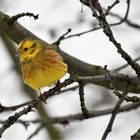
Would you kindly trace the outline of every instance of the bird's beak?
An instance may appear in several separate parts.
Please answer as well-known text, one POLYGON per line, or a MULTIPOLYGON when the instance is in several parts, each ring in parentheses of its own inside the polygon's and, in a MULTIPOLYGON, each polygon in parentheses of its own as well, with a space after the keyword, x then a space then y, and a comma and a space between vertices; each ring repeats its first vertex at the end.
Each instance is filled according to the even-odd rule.
POLYGON ((15 57, 19 57, 20 54, 18 50, 15 55, 15 57))

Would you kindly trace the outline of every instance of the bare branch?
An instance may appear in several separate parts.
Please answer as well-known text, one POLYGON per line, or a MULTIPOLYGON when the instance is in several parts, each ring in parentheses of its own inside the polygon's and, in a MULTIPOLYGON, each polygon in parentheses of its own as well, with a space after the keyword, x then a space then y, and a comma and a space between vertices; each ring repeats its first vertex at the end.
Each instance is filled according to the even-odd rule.
MULTIPOLYGON (((102 137, 102 140, 105 140, 110 132, 111 132, 113 125, 114 122, 118 112, 119 112, 120 107, 124 100, 124 99, 122 96, 118 101, 114 108, 114 111, 113 109, 112 114, 110 120, 106 129, 102 137)), ((128 94, 127 89, 127 85, 129 84, 128 82, 124 88, 124 90, 122 94, 125 96, 128 94)), ((109 74, 107 68, 108 67, 105 67, 106 75, 107 78, 109 79, 109 74)), ((112 85, 114 84, 112 84, 111 83, 111 81, 112 80, 108 80, 110 81, 111 86, 112 85)))
POLYGON ((105 13, 105 15, 108 15, 112 8, 119 3, 119 0, 118 0, 114 1, 114 3, 110 6, 108 6, 108 8, 105 13))
POLYGON ((127 96, 125 96, 116 90, 116 92, 114 89, 113 93, 117 96, 119 97, 117 98, 125 98, 123 99, 127 102, 131 102, 135 103, 136 102, 140 102, 140 97, 136 96, 130 96, 132 97, 125 95, 127 96))
POLYGON ((84 93, 84 82, 83 81, 79 81, 79 89, 80 103, 82 112, 85 118, 88 118, 90 115, 89 111, 87 109, 85 104, 84 93))
POLYGON ((101 5, 99 3, 98 9, 99 15, 98 15, 93 6, 91 0, 89 2, 89 6, 93 13, 93 16, 95 16, 99 22, 99 24, 103 29, 104 32, 109 39, 114 45, 117 49, 118 53, 122 54, 121 55, 127 62, 135 71, 137 75, 140 75, 140 68, 139 64, 138 64, 132 60, 132 59, 122 48, 120 43, 118 42, 117 41, 113 35, 113 33, 106 19, 106 17, 104 13, 103 12, 101 5))
POLYGON ((62 40, 63 40, 67 37, 64 37, 71 32, 71 29, 69 28, 66 33, 65 33, 58 38, 58 40, 53 43, 53 45, 57 45, 58 46, 62 40))
MULTIPOLYGON (((130 65, 127 64, 125 64, 121 66, 113 70, 113 71, 117 71, 116 72, 121 70, 127 67, 128 66, 130 65)), ((138 57, 133 60, 136 62, 140 60, 140 57, 138 57)))
MULTIPOLYGON (((123 91, 123 87, 126 85, 126 81, 127 82, 131 83, 128 86, 128 90, 129 92, 133 92, 134 89, 136 91, 134 92, 139 94, 139 87, 140 79, 136 76, 128 75, 130 76, 126 75, 125 76, 121 74, 118 74, 117 72, 117 74, 113 72, 109 72, 110 78, 115 88, 120 91, 123 91)), ((101 84, 102 85, 106 86, 107 88, 112 89, 112 88, 107 80, 105 75, 100 75, 102 76, 93 76, 81 77, 83 76, 78 77, 79 80, 83 80, 86 83, 93 83, 97 85, 101 84)))
MULTIPOLYGON (((59 49, 58 51, 62 56, 64 59, 64 61, 68 64, 69 70, 70 73, 81 76, 92 76, 103 75, 104 73, 104 71, 102 67, 94 65, 91 65, 82 61, 79 60, 73 57, 59 49)), ((5 18, 9 18, 1 12, 0 13, 0 31, 3 33, 8 35, 11 39, 17 43, 18 43, 25 38, 28 37, 39 39, 40 38, 38 38, 26 29, 16 22, 11 26, 9 26, 5 20, 5 18), (17 35, 18 33, 18 37, 17 35)), ((104 86, 102 87, 110 88, 110 85, 109 87, 107 83, 106 85, 106 79, 105 81, 104 76, 102 77, 103 76, 99 77, 98 76, 98 82, 95 82, 95 80, 93 80, 93 83, 99 85, 104 86), (103 81, 99 80, 100 79, 104 80, 103 81)), ((136 87, 132 86, 131 87, 129 91, 130 92, 138 93, 139 92, 138 83, 137 83, 138 81, 136 77, 135 76, 133 80, 132 81, 135 79, 137 84, 136 83, 136 87)), ((116 82, 115 86, 118 90, 122 90, 121 87, 123 83, 120 80, 118 83, 116 79, 117 84, 116 82), (119 83, 120 82, 122 83, 119 83)), ((122 78, 124 82, 126 75, 121 75, 124 78, 122 78)), ((117 74, 120 78, 120 74, 118 74, 116 72, 115 76, 117 79, 117 74)))
POLYGON ((33 13, 25 12, 27 13, 16 14, 18 15, 13 16, 8 19, 8 23, 11 25, 20 18, 26 16, 33 17, 35 20, 39 18, 37 17, 40 15, 36 14, 38 15, 34 15, 33 13))
MULTIPOLYGON (((29 104, 33 103, 33 100, 17 105, 6 107, 8 106, 2 106, 4 105, 0 104, 0 113, 8 111, 12 111, 17 110, 17 109, 28 105, 29 104)), ((74 90, 78 88, 79 86, 80 85, 76 85, 74 86, 69 88, 63 89, 58 93, 60 94, 61 92, 61 94, 71 90, 74 90)))
POLYGON ((127 0, 127 10, 125 15, 124 20, 127 20, 130 9, 130 0, 127 0))
MULTIPOLYGON (((27 127, 30 123, 37 124, 49 124, 47 125, 52 124, 64 124, 64 122, 67 122, 68 125, 70 122, 79 121, 85 120, 85 116, 84 118, 83 113, 78 113, 76 114, 69 115, 58 117, 50 117, 38 119, 28 120, 19 120, 15 123, 20 123, 24 125, 24 126, 27 125, 27 127)), ((112 108, 113 107, 101 110, 96 110, 90 111, 91 115, 89 118, 101 117, 102 116, 107 115, 112 113, 114 109, 114 107, 112 108)), ((121 106, 118 112, 119 113, 125 112, 136 109, 140 107, 140 102, 138 103, 129 103, 131 104, 121 106)), ((6 121, 0 120, 0 123, 2 124, 6 121)))
MULTIPOLYGON (((28 105, 29 106, 20 111, 16 113, 12 116, 9 117, 0 128, 0 137, 2 137, 3 132, 12 125, 23 115, 25 115, 32 111, 33 108, 37 108, 38 104, 42 101, 42 96, 46 99, 51 96, 58 94, 58 89, 59 88, 55 87, 49 90, 50 91, 45 92, 41 95, 38 97, 34 99, 32 103, 28 105)), ((72 79, 68 79, 66 80, 64 81, 66 82, 61 83, 61 88, 66 87, 68 85, 73 84, 71 83, 76 82, 72 79)))
POLYGON ((27 105, 33 102, 31 101, 24 103, 18 105, 12 106, 7 107, 2 105, 1 103, 0 106, 0 114, 2 112, 9 111, 13 111, 19 108, 27 105))
POLYGON ((44 125, 40 125, 31 135, 26 139, 29 140, 39 133, 40 130, 43 129, 44 125))
POLYGON ((111 81, 111 77, 109 71, 107 70, 107 66, 106 64, 105 69, 104 67, 106 74, 105 72, 105 76, 107 80, 108 81, 110 86, 113 91, 113 93, 121 99, 122 99, 128 102, 140 102, 140 98, 136 96, 132 96, 130 97, 125 94, 128 93, 128 87, 130 81, 128 76, 127 79, 128 77, 128 79, 125 85, 124 87, 123 85, 123 89, 125 86, 126 88, 123 94, 122 94, 118 91, 114 85, 112 79, 111 81), (126 86, 127 83, 127 88, 126 86), (127 89, 127 93, 126 91, 127 89))

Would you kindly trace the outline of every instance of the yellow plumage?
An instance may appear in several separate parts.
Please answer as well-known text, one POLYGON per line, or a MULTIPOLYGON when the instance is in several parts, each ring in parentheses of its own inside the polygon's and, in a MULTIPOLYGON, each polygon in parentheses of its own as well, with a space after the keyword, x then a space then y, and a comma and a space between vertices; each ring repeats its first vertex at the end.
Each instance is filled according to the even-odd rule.
POLYGON ((21 42, 20 42, 18 50, 19 55, 21 64, 21 70, 24 83, 28 85, 34 89, 38 89, 47 86, 49 86, 55 83, 66 74, 67 70, 67 65, 64 63, 62 58, 59 53, 58 53, 54 50, 49 47, 51 46, 45 46, 44 43, 38 40, 28 39, 26 39, 21 42))

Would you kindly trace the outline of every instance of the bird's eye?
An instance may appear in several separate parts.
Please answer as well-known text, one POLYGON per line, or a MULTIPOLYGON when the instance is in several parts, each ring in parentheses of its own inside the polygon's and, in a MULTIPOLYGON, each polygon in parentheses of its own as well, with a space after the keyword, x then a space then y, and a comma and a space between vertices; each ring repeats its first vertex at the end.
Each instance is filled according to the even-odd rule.
POLYGON ((29 48, 24 48, 24 51, 27 51, 28 49, 29 48))

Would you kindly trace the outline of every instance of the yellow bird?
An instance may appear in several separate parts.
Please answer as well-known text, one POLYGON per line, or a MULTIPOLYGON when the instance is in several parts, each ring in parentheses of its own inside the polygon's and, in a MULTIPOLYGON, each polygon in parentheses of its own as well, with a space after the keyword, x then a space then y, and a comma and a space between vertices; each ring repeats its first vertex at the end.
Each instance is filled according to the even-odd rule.
POLYGON ((42 41, 31 39, 25 39, 19 43, 18 53, 19 55, 21 66, 22 77, 25 84, 26 84, 32 88, 35 89, 39 89, 43 87, 49 86, 55 83, 66 74, 67 70, 68 69, 67 64, 64 63, 62 58, 59 53, 57 53, 53 48, 52 50, 51 45, 47 44, 49 45, 44 44, 42 41))

